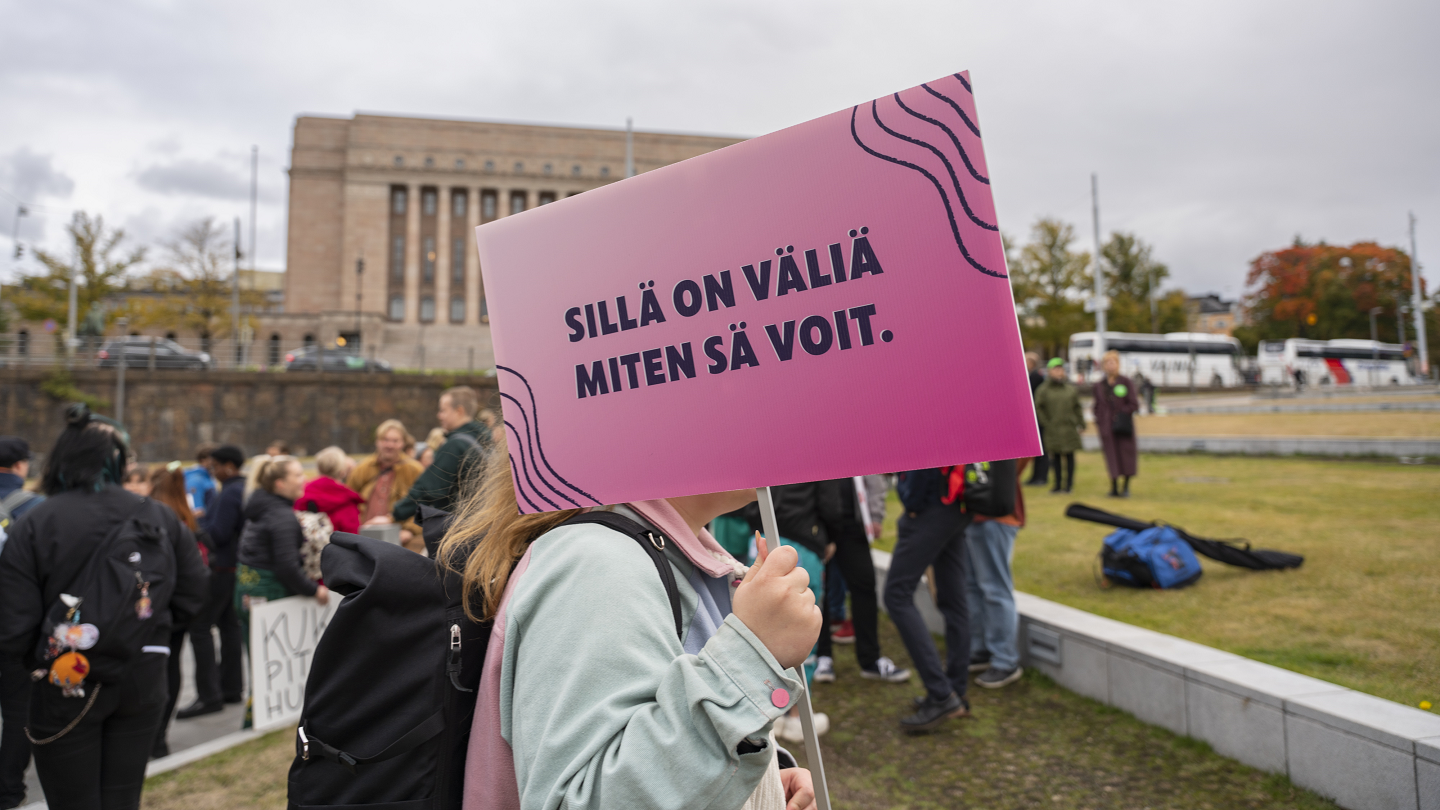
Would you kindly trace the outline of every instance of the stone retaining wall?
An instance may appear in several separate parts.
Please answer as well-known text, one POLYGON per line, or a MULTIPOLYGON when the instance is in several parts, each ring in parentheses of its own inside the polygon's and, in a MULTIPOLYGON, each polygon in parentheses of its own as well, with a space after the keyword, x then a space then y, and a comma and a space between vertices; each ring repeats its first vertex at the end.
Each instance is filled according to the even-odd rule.
MULTIPOLYGON (((272 440, 284 439, 297 454, 309 454, 333 443, 352 453, 373 449, 373 429, 386 418, 399 418, 420 441, 435 424, 439 393, 455 384, 475 387, 488 407, 496 397, 495 380, 485 376, 343 373, 301 373, 160 371, 130 370, 126 372, 125 421, 141 461, 191 460, 196 445, 206 442, 235 443, 249 454, 261 453, 272 440)), ((0 369, 0 434, 26 437, 36 452, 45 453, 63 427, 62 411, 67 402, 46 394, 42 386, 54 373, 46 369, 0 369)), ((113 370, 76 370, 70 375, 76 389, 110 403, 105 415, 114 415, 117 376, 113 370)))

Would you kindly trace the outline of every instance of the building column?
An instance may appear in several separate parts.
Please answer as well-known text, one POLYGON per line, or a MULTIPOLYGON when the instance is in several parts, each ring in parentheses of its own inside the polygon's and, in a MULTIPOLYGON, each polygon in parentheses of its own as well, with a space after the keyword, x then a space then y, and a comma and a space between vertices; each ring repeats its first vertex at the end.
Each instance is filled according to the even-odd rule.
POLYGON ((452 200, 450 196, 451 188, 447 186, 437 186, 436 253, 436 281, 435 285, 436 313, 435 325, 449 324, 449 296, 451 267, 449 261, 452 235, 449 228, 452 200))
POLYGON ((465 292, 467 325, 479 325, 481 276, 474 234, 481 221, 481 188, 475 187, 473 197, 474 203, 468 210, 466 240, 468 248, 465 260, 467 271, 466 275, 467 283, 465 292))

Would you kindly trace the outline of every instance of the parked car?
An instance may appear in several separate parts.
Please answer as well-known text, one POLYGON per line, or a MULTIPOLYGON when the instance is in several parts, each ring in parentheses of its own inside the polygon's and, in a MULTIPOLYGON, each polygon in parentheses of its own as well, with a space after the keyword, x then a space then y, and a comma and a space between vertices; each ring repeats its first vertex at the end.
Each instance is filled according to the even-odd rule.
POLYGON ((116 368, 123 356, 127 369, 145 369, 150 367, 152 340, 154 348, 154 364, 157 369, 209 370, 213 364, 211 355, 205 352, 187 349, 170 339, 141 336, 131 336, 123 338, 107 340, 96 354, 97 366, 101 368, 116 368))
MULTIPOLYGON (((323 354, 323 372, 392 372, 392 367, 387 361, 364 358, 355 348, 326 348, 323 354)), ((286 353, 284 363, 286 371, 316 371, 319 366, 320 351, 316 345, 309 345, 286 353)))

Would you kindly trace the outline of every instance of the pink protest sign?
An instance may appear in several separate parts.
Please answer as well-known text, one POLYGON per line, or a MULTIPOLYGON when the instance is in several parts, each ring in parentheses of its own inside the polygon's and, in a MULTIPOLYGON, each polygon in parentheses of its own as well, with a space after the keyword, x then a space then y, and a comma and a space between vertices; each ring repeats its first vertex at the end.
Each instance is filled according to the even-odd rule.
POLYGON ((530 512, 1038 455, 1040 446, 970 82, 961 73, 479 227, 477 237, 518 501, 530 512))

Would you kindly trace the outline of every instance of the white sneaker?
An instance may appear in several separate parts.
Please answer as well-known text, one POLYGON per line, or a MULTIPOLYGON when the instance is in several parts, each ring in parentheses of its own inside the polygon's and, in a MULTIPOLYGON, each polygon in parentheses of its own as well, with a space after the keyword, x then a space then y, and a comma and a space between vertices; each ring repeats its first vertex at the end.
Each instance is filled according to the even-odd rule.
MULTIPOLYGON (((804 743, 803 724, 799 717, 782 716, 776 720, 774 728, 777 737, 787 742, 794 743, 804 743)), ((830 722, 827 714, 815 712, 812 716, 817 737, 826 734, 830 729, 830 722)))
POLYGON ((876 663, 876 668, 872 670, 861 669, 862 678, 883 680, 892 683, 901 683, 909 680, 912 674, 910 670, 897 667, 889 657, 880 657, 876 663))
POLYGON ((836 680, 833 664, 833 658, 828 656, 820 656, 812 677, 815 682, 831 683, 836 680))

